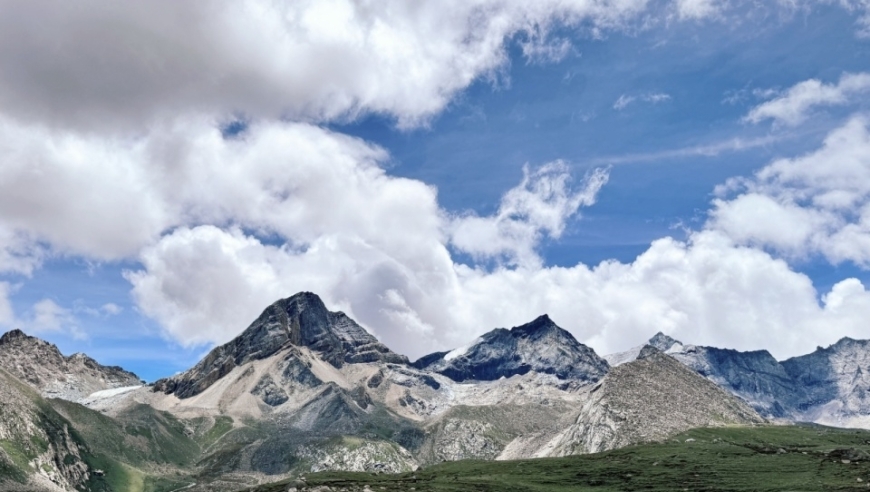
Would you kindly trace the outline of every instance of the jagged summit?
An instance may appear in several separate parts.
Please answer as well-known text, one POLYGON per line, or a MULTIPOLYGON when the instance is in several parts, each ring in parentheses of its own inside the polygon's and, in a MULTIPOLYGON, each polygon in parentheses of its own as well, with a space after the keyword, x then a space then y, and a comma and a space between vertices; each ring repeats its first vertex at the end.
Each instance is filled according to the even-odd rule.
POLYGON ((652 346, 663 352, 667 351, 676 345, 682 345, 682 343, 675 339, 661 332, 658 332, 652 337, 648 340, 647 344, 652 346))
POLYGON ((22 330, 18 329, 13 329, 3 334, 0 338, 0 344, 5 344, 12 343, 17 340, 26 339, 35 339, 35 337, 31 337, 25 334, 22 330))
POLYGON ((236 338, 225 344, 214 349, 192 369, 180 375, 155 382, 155 391, 174 393, 181 398, 193 396, 201 392, 236 367, 250 361, 266 359, 288 346, 306 347, 317 353, 324 360, 338 368, 347 363, 355 363, 381 361, 407 364, 407 358, 391 351, 363 328, 342 312, 330 312, 318 296, 310 292, 300 292, 288 298, 279 300, 268 306, 258 318, 236 338))
POLYGON ((574 379, 584 382, 595 382, 608 371, 608 364, 590 348, 580 343, 568 332, 559 327, 545 314, 529 323, 509 329, 500 328, 490 331, 470 344, 446 353, 430 354, 413 363, 415 367, 440 373, 456 381, 477 380, 493 380, 533 371, 555 375, 562 379, 574 379))
POLYGON ((117 366, 104 366, 84 354, 74 354, 66 358, 55 345, 39 338, 27 335, 18 328, 5 333, 0 338, 0 367, 38 390, 46 397, 56 397, 77 401, 97 391, 122 387, 142 385, 138 376, 117 366))

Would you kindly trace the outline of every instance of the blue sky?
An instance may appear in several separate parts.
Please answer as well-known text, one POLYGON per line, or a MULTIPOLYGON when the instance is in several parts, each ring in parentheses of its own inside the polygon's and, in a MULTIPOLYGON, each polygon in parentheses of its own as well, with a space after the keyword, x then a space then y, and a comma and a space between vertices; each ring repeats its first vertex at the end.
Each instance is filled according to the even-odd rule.
MULTIPOLYGON (((150 380, 188 368, 211 347, 239 333, 268 303, 301 290, 314 290, 334 309, 345 310, 390 346, 412 357, 450 348, 493 328, 521 324, 544 312, 600 352, 623 350, 662 330, 688 343, 770 350, 783 359, 848 336, 864 339, 863 322, 870 310, 863 210, 870 197, 870 162, 863 139, 870 58, 859 5, 722 4, 689 16, 691 2, 637 4, 627 10, 608 3, 602 12, 544 3, 527 11, 496 0, 440 14, 456 33, 408 14, 368 12, 396 31, 376 56, 349 41, 330 38, 343 22, 367 31, 359 9, 339 1, 326 3, 315 27, 229 15, 243 56, 208 51, 221 32, 207 15, 189 8, 202 23, 200 35, 172 29, 182 9, 160 1, 141 11, 83 9, 69 22, 97 33, 90 38, 58 24, 51 36, 80 48, 81 67, 59 58, 35 37, 36 24, 14 26, 32 60, 2 52, 0 130, 0 187, 9 198, 0 202, 0 330, 18 328, 56 343, 65 354, 83 350, 103 363, 121 365, 150 380), (296 46, 284 47, 246 35, 272 29, 296 39, 296 46), (220 126, 240 116, 246 123, 239 133, 221 142, 220 126), (128 46, 108 39, 123 25, 134 26, 128 46), (104 49, 104 65, 91 66, 96 49, 104 49), (734 177, 744 179, 718 194, 716 189, 734 177), (298 71, 281 63, 308 59, 298 71), (480 39, 480 46, 464 44, 455 39, 480 39), (174 42, 185 49, 164 52, 174 42)), ((5 7, 38 19, 47 5, 5 7)), ((300 4, 294 14, 314 15, 314 4, 300 4)))

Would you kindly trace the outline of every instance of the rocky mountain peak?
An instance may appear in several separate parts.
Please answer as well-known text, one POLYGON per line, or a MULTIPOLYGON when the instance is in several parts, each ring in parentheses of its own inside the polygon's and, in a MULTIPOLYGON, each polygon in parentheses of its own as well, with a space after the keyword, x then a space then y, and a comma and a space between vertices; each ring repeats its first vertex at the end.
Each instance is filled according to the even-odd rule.
POLYGON ((173 393, 182 398, 196 395, 230 372, 233 368, 251 361, 265 359, 290 346, 306 347, 317 353, 322 359, 339 368, 346 363, 356 363, 380 361, 399 363, 408 363, 407 358, 391 351, 352 319, 342 312, 330 312, 316 293, 300 292, 290 297, 278 300, 266 308, 260 316, 236 338, 225 344, 214 349, 193 368, 183 374, 155 382, 155 391, 173 393))
POLYGON ((138 376, 115 366, 104 366, 83 354, 75 354, 66 358, 55 345, 39 338, 27 335, 18 329, 5 333, 0 339, 0 367, 40 391, 45 397, 55 397, 77 401, 97 391, 127 386, 136 386, 142 384, 138 376))
POLYGON ((523 325, 512 328, 510 331, 515 333, 521 336, 535 333, 541 331, 550 331, 555 328, 559 328, 549 317, 547 314, 543 314, 532 321, 523 325))
POLYGON ((665 352, 675 345, 683 345, 679 341, 661 332, 658 332, 652 337, 648 340, 647 344, 652 346, 656 348, 661 351, 665 352))
POLYGON ((0 338, 0 344, 4 344, 13 343, 17 340, 28 339, 33 338, 25 334, 22 330, 18 329, 13 329, 3 334, 0 338))
POLYGON ((574 379, 584 382, 595 382, 607 372, 609 365, 590 348, 580 343, 567 331, 559 327, 545 314, 530 322, 507 330, 503 328, 492 330, 470 344, 445 353, 430 354, 415 362, 415 367, 438 372, 456 381, 477 380, 491 380, 525 374, 531 371, 555 375, 562 379, 574 379))

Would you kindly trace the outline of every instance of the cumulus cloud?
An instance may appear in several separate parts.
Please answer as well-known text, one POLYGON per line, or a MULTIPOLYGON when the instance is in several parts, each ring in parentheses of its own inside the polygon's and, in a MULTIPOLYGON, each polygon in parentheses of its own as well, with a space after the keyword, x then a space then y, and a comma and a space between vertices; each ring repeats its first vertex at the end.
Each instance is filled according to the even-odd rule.
POLYGON ((11 294, 20 286, 14 286, 6 282, 0 282, 0 326, 7 329, 18 328, 23 329, 26 333, 41 335, 52 332, 65 332, 78 339, 87 338, 87 334, 79 328, 78 321, 72 311, 61 306, 54 301, 47 298, 39 300, 27 308, 22 315, 16 313, 10 298, 11 294))
POLYGON ((401 127, 420 124, 444 108, 454 95, 481 75, 492 73, 506 64, 505 42, 518 34, 527 40, 522 48, 529 59, 560 59, 571 49, 568 41, 547 36, 552 26, 580 26, 601 30, 617 28, 645 11, 648 1, 594 0, 524 2, 511 0, 354 2, 349 0, 275 2, 264 0, 183 2, 157 0, 142 4, 109 4, 95 0, 59 4, 45 0, 25 2, 0 1, 0 64, 5 70, 0 85, 0 107, 15 119, 89 128, 141 127, 141 123, 183 112, 241 111, 253 117, 283 117, 311 122, 351 117, 364 111, 394 116, 401 127))
POLYGON ((771 118, 776 123, 792 126, 798 125, 807 119, 811 111, 817 107, 824 106, 845 105, 856 97, 870 90, 870 73, 863 72, 854 74, 850 73, 844 73, 836 84, 826 84, 816 79, 811 79, 798 83, 777 97, 754 107, 743 119, 754 124, 771 118))
POLYGON ((714 201, 707 227, 722 231, 739 243, 769 248, 789 257, 804 258, 819 253, 833 263, 850 261, 864 268, 870 267, 870 135, 867 118, 857 115, 827 136, 821 148, 800 157, 776 160, 756 173, 754 177, 733 179, 718 189, 719 198, 714 201))
POLYGON ((809 278, 790 269, 787 263, 757 249, 738 246, 721 232, 705 231, 693 234, 688 242, 661 238, 631 264, 609 261, 596 266, 482 269, 444 261, 436 272, 410 269, 365 245, 325 240, 304 252, 269 245, 239 232, 203 226, 170 234, 143 257, 144 270, 128 273, 139 305, 163 324, 175 339, 190 342, 224 342, 257 316, 269 300, 303 289, 316 290, 333 309, 341 309, 362 322, 395 349, 414 357, 433 350, 455 347, 495 327, 519 325, 545 312, 561 325, 603 353, 627 348, 661 330, 685 341, 746 349, 769 348, 779 358, 810 351, 818 344, 832 343, 842 336, 862 337, 866 317, 870 312, 870 297, 862 284, 853 278, 837 284, 820 303, 809 278))
MULTIPOLYGON (((402 127, 424 124, 471 82, 507 66, 506 44, 516 39, 528 60, 558 60, 571 52, 570 42, 549 36, 554 27, 582 27, 594 33, 648 20, 646 1, 595 0, 523 2, 496 0, 359 3, 342 0, 277 3, 264 0, 186 3, 159 0, 145 4, 14 2, 0 0, 0 183, 0 272, 31 273, 47 254, 59 253, 103 260, 138 258, 140 264, 126 272, 138 310, 158 321, 168 337, 186 345, 222 343, 237 334, 270 302, 301 290, 315 290, 334 309, 344 309, 397 350, 413 356, 458 345, 494 327, 521 324, 544 312, 602 352, 627 348, 661 329, 687 341, 745 348, 774 347, 778 355, 794 354, 843 335, 860 336, 870 301, 862 283, 846 279, 819 298, 809 279, 756 245, 795 253, 806 242, 833 258, 859 258, 866 247, 863 224, 840 210, 864 204, 865 190, 839 186, 837 179, 861 179, 868 131, 861 119, 834 133, 816 154, 774 163, 756 177, 734 185, 741 195, 717 200, 708 228, 683 241, 661 238, 633 262, 561 267, 544 265, 535 250, 544 238, 558 238, 582 206, 591 205, 607 179, 606 171, 593 172, 574 188, 564 162, 526 169, 519 186, 507 191, 493 215, 453 215, 439 206, 435 189, 420 181, 390 176, 382 169, 389 156, 377 145, 324 129, 316 124, 376 113, 391 116, 402 127), (235 138, 224 138, 218 124, 235 113, 250 122, 235 138), (745 218, 764 204, 774 220, 767 228, 745 218), (827 175, 816 166, 840 158, 849 170, 827 175), (466 264, 452 256, 450 249, 492 262, 466 264), (789 221, 802 224, 793 231, 773 227, 789 221), (807 184, 819 172, 822 184, 807 184)), ((72 312, 46 298, 17 319, 9 302, 9 284, 0 282, 0 322, 24 324, 36 331, 77 329, 72 312)), ((714 13, 706 2, 679 2, 680 17, 697 18, 714 13)), ((619 98, 615 110, 639 101, 655 104, 671 99, 666 93, 650 93, 619 98)), ((845 76, 833 90, 852 96, 860 84, 845 76)), ((810 95, 796 114, 837 97, 810 95)))

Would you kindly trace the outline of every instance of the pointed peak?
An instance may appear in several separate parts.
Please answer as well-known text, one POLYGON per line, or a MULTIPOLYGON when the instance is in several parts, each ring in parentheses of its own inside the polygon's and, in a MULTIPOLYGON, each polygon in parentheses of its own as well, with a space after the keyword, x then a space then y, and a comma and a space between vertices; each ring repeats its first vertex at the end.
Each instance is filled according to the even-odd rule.
POLYGON ((666 351, 676 344, 683 345, 679 341, 665 334, 660 331, 648 340, 647 345, 652 346, 656 348, 661 351, 666 351))
POLYGON ((18 329, 13 329, 3 334, 0 338, 0 344, 9 343, 15 340, 22 340, 26 339, 33 338, 25 334, 22 330, 18 329))
POLYGON ((559 329, 559 327, 551 320, 547 314, 543 314, 532 321, 523 325, 511 328, 510 332, 513 334, 518 334, 522 335, 552 330, 554 328, 559 329))
POLYGON ((304 306, 307 305, 311 305, 325 308, 325 305, 320 297, 315 293, 307 291, 301 291, 287 298, 279 300, 277 303, 289 304, 291 303, 304 306))

